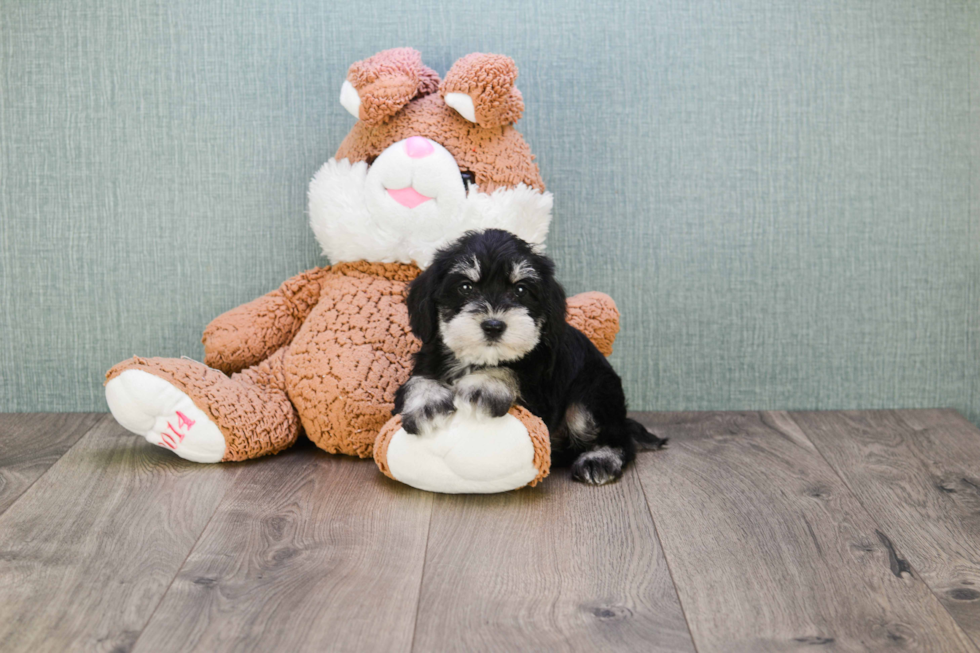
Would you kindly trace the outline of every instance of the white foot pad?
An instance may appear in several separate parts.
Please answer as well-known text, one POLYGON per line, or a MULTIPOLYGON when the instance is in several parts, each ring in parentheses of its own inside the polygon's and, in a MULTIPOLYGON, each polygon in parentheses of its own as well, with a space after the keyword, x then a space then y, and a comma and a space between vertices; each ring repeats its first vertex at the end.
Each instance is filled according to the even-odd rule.
POLYGON ((187 395, 161 378, 137 369, 129 369, 116 376, 105 386, 106 398, 113 416, 124 428, 144 437, 151 443, 172 450, 180 457, 193 462, 209 463, 218 462, 224 457, 226 446, 223 434, 204 412, 199 409, 187 395))
POLYGON ((428 435, 420 436, 412 435, 401 429, 393 435, 387 450, 387 463, 392 476, 400 482, 422 490, 444 493, 494 493, 516 489, 528 484, 536 477, 538 472, 534 465, 534 448, 527 430, 522 422, 510 414, 495 419, 475 418, 463 412, 457 412, 445 426, 428 435))

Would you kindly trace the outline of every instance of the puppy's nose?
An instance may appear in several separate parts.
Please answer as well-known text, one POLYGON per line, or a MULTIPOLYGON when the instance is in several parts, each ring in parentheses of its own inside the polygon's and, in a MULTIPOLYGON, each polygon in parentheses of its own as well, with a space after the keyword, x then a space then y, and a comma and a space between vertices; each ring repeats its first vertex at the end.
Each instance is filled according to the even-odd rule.
POLYGON ((428 140, 419 136, 411 136, 405 142, 405 149, 409 157, 414 158, 424 158, 431 154, 435 149, 428 140))
POLYGON ((507 324, 503 321, 495 319, 488 319, 481 322, 481 327, 486 336, 492 339, 498 338, 506 329, 507 324))

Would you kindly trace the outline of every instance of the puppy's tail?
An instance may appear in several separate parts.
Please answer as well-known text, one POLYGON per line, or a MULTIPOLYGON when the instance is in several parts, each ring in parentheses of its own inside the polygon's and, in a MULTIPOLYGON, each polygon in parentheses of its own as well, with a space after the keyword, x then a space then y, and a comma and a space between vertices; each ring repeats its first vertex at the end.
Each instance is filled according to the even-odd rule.
POLYGON ((627 417, 626 422, 626 428, 628 433, 641 449, 650 449, 657 450, 663 448, 668 442, 668 438, 661 438, 651 433, 648 429, 638 422, 627 417))

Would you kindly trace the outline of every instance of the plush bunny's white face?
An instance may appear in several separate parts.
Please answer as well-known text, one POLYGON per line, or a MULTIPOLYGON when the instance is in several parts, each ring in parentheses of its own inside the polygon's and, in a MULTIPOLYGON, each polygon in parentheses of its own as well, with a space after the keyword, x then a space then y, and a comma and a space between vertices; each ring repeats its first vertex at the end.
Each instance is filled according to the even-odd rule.
POLYGON ((309 207, 311 226, 326 255, 334 262, 361 260, 384 262, 416 263, 421 267, 427 266, 436 250, 452 242, 469 230, 498 228, 510 231, 531 244, 543 245, 551 218, 552 196, 521 184, 513 188, 500 188, 488 195, 465 180, 454 157, 438 142, 419 136, 413 136, 388 146, 371 164, 329 160, 314 176, 309 189, 309 207))
POLYGON ((375 215, 385 215, 403 223, 415 223, 423 229, 428 225, 435 225, 448 220, 459 211, 466 198, 466 189, 458 166, 452 155, 439 144, 420 136, 413 136, 386 148, 369 167, 364 190, 367 207, 375 215))

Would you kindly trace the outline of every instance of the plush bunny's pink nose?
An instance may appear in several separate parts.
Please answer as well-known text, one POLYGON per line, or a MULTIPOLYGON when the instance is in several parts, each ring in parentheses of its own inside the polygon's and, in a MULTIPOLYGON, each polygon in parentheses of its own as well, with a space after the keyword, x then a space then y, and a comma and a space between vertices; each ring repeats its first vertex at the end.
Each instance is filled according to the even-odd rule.
POLYGON ((423 158, 431 154, 434 150, 432 144, 425 138, 418 136, 412 136, 406 140, 405 144, 406 152, 410 158, 423 158))

